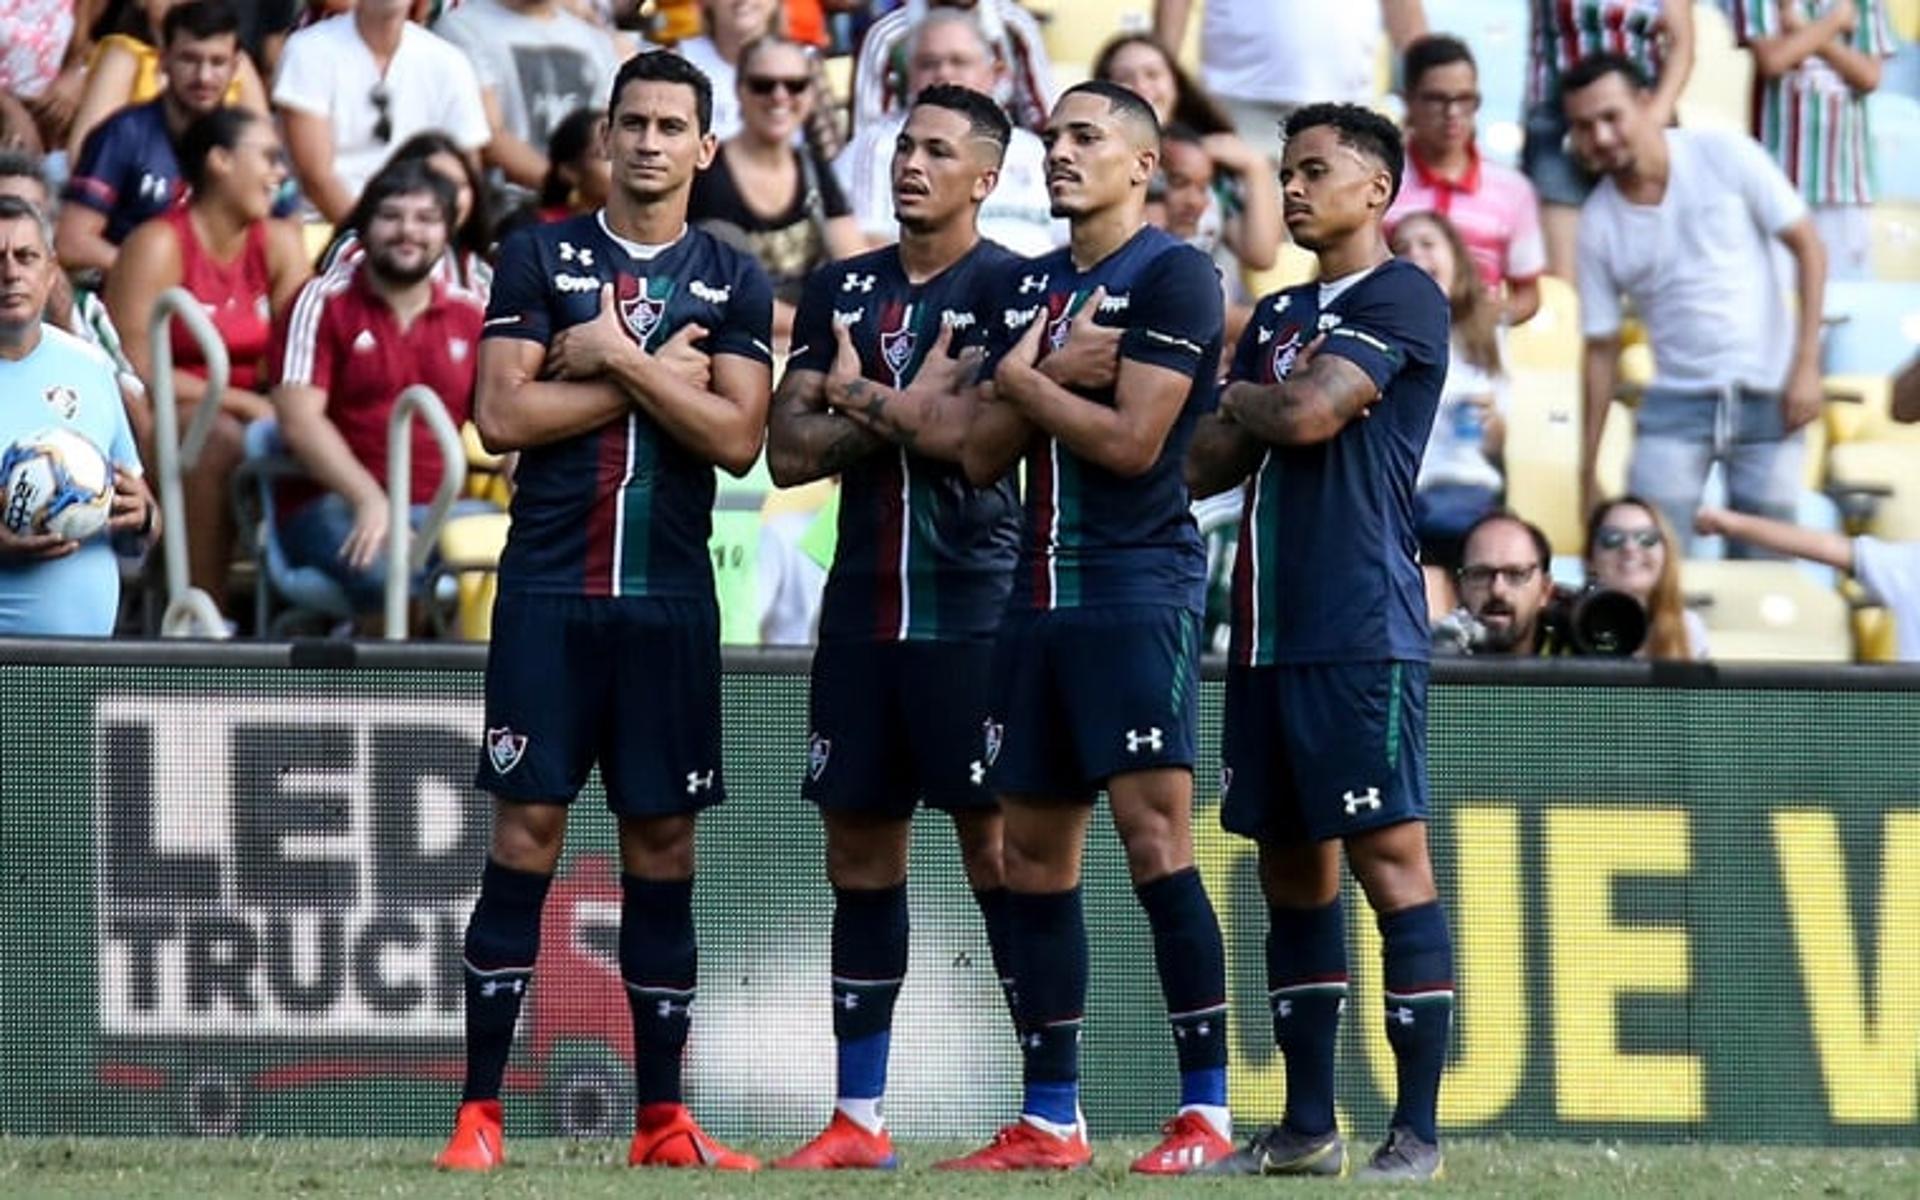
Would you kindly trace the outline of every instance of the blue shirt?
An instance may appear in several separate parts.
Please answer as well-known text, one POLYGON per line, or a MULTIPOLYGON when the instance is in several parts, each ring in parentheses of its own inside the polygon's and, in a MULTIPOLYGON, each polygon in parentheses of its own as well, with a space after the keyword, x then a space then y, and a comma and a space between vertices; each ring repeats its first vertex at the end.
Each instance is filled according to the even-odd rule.
POLYGON ((1316 354, 1343 357, 1363 370, 1382 393, 1365 417, 1356 417, 1328 441, 1300 446, 1268 446, 1248 484, 1233 583, 1232 663, 1243 665, 1428 659, 1431 639, 1413 515, 1416 476, 1448 368, 1450 311, 1445 295, 1422 269, 1395 258, 1372 270, 1322 307, 1320 284, 1308 284, 1269 295, 1258 303, 1236 349, 1229 379, 1271 384, 1288 376, 1301 349, 1323 331, 1328 337, 1316 354))
MULTIPOLYGON (((997 316, 990 325, 989 371, 1036 318, 1048 321, 1040 356, 1063 344, 1082 301, 1100 286, 1107 292, 1096 323, 1121 328, 1120 358, 1167 368, 1192 380, 1184 404, 1153 467, 1139 477, 1124 477, 1081 457, 1045 433, 1036 434, 1025 458, 1025 531, 1012 602, 1035 610, 1112 605, 1161 604, 1201 610, 1206 558, 1189 506, 1182 464, 1196 421, 1215 407, 1224 321, 1221 283, 1208 256, 1154 227, 1146 227, 1084 274, 1074 267, 1067 247, 1014 265, 1002 278, 997 316)), ((1084 397, 1112 407, 1112 388, 1084 397)))
POLYGON ((63 194, 66 200, 101 213, 108 219, 103 236, 118 246, 137 225, 169 209, 185 189, 170 130, 167 126, 163 98, 123 109, 103 121, 85 139, 75 168, 63 194))
MULTIPOLYGON (((51 325, 42 325, 40 343, 20 362, 0 358, 0 449, 51 427, 65 426, 99 447, 110 462, 139 475, 141 468, 113 366, 103 351, 51 325)), ((103 535, 85 541, 75 553, 56 559, 33 562, 0 560, 0 634, 44 636, 111 636, 117 616, 120 590, 118 562, 107 537, 103 535)))
MULTIPOLYGON (((819 637, 891 641, 984 638, 997 628, 1006 602, 1019 540, 1019 503, 1010 476, 987 488, 971 487, 958 465, 889 446, 851 465, 843 472, 836 547, 822 602, 819 637)), ((798 311, 788 368, 827 373, 837 352, 833 324, 845 325, 862 362, 864 377, 894 388, 908 386, 945 325, 953 325, 952 352, 980 343, 991 316, 998 273, 1019 258, 993 242, 981 241, 965 256, 922 285, 908 281, 895 245, 822 267, 810 276, 798 311)))
MULTIPOLYGON (((714 599, 713 567, 707 553, 715 491, 714 464, 690 451, 638 407, 593 431, 523 450, 516 474, 509 535, 498 569, 502 593, 714 599)), ((599 213, 524 229, 508 239, 500 254, 482 337, 523 339, 546 345, 554 334, 597 317, 603 284, 613 283, 625 330, 645 347, 658 348, 684 325, 696 323, 710 331, 696 346, 712 356, 733 355, 770 364, 771 290, 764 273, 750 257, 691 227, 673 244, 646 257, 607 230, 599 213)))

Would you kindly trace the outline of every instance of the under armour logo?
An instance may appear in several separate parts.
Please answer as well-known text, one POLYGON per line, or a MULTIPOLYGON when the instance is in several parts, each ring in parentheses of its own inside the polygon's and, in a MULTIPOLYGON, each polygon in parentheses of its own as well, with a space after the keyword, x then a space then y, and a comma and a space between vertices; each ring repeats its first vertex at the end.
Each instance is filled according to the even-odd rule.
POLYGON ((589 248, 576 248, 570 242, 562 242, 559 247, 559 256, 563 262, 571 263, 578 262, 582 267, 591 268, 593 264, 593 251, 589 248))
POLYGON ((872 293, 878 278, 873 274, 850 274, 843 279, 841 287, 842 292, 851 292, 872 293))
POLYGON ((1274 1016, 1281 1019, 1291 1018, 1293 1011, 1293 1002, 1289 999, 1279 999, 1274 1006, 1274 1016))
POLYGON ((1162 728, 1151 727, 1144 733, 1138 730, 1127 730, 1126 737, 1127 751, 1131 754, 1138 754, 1144 749, 1158 753, 1164 750, 1164 740, 1162 728))
POLYGON ((1343 793, 1345 816, 1356 816, 1363 808, 1372 811, 1381 808, 1381 800, 1378 787, 1369 787, 1364 794, 1348 791, 1343 793))
POLYGON ((1038 292, 1043 292, 1047 285, 1049 278, 1048 274, 1036 275, 1027 274, 1022 276, 1018 289, 1020 295, 1038 292))
POLYGON ((1174 1025, 1174 1032, 1177 1040, 1186 1040, 1190 1031, 1195 1037, 1204 1038, 1211 1036, 1211 1024, 1207 1021, 1201 1021, 1191 1026, 1183 1025, 1174 1025))
POLYGON ((658 1018, 664 1020, 679 1016, 686 1016, 690 1014, 690 1003, 676 1003, 670 999, 660 999, 656 1005, 656 1014, 658 1018))
POLYGON ((1256 342, 1260 345, 1264 345, 1273 339, 1274 332, 1272 329, 1264 326, 1259 326, 1256 332, 1256 342))
POLYGON ((686 793, 692 795, 703 790, 712 791, 716 772, 712 768, 703 773, 690 771, 686 775, 686 793))
POLYGON ((523 993, 525 980, 521 978, 504 978, 500 979, 489 979, 482 982, 479 990, 482 998, 491 998, 501 992, 510 992, 517 995, 523 993))
POLYGON ((860 998, 856 992, 848 991, 835 996, 835 1004, 839 1007, 850 1012, 858 1008, 860 998))
POLYGON ((1023 1045, 1027 1048, 1037 1050, 1041 1048, 1043 1041, 1042 1034, 1036 1031, 1025 1036, 1022 1040, 1023 1045))
POLYGON ((1412 1026, 1415 1022, 1413 1010, 1409 1007, 1402 1006, 1388 1009, 1386 1014, 1389 1022, 1405 1026, 1412 1026))
POLYGON ((986 770, 985 764, 979 760, 973 760, 969 766, 969 776, 972 786, 982 786, 985 780, 986 770))

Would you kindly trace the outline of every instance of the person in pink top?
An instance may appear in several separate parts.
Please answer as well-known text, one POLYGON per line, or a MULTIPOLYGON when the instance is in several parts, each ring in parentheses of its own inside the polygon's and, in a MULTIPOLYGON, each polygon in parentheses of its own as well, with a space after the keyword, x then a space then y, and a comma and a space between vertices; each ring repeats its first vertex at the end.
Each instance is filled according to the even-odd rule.
POLYGON ((1467 45, 1454 37, 1437 35, 1418 38, 1405 52, 1403 69, 1408 168, 1403 185, 1385 220, 1389 235, 1402 217, 1416 212, 1434 212, 1446 217, 1464 240, 1480 277, 1492 295, 1501 296, 1506 324, 1523 323, 1539 309, 1540 277, 1548 264, 1534 188, 1521 173, 1483 159, 1475 147, 1475 119, 1481 98, 1475 61, 1467 45))

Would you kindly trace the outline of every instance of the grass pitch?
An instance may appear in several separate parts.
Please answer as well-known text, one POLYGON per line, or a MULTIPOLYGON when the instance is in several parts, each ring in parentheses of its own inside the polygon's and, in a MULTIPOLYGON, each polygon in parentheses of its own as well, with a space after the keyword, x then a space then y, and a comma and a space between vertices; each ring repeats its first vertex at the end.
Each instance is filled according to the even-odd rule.
MULTIPOLYGON (((474 1178, 438 1174, 428 1163, 438 1144, 416 1140, 237 1140, 0 1138, 0 1196, 55 1200, 71 1197, 471 1197, 722 1197, 791 1198, 936 1196, 1004 1200, 1016 1197, 1168 1196, 1176 1193, 1231 1198, 1317 1191, 1387 1196, 1399 1190, 1324 1180, 1145 1180, 1128 1176, 1127 1163, 1147 1141, 1098 1142, 1092 1169, 1063 1176, 951 1176, 924 1170, 935 1160, 973 1147, 920 1143, 903 1146, 906 1168, 896 1173, 809 1175, 766 1172, 750 1176, 624 1168, 625 1143, 522 1139, 511 1146, 512 1165, 493 1176, 474 1178)), ((1777 1196, 1920 1197, 1920 1150, 1613 1145, 1495 1140, 1449 1142, 1446 1181, 1405 1192, 1482 1197, 1768 1197, 1777 1196)), ((785 1145, 749 1144, 743 1147, 766 1157, 786 1151, 785 1145)))

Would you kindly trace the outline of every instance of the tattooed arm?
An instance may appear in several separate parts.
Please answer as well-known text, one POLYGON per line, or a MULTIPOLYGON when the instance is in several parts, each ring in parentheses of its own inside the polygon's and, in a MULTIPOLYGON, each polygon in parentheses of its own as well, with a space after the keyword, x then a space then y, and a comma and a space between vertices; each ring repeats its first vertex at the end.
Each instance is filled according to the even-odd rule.
POLYGON ((1304 350, 1286 379, 1267 386, 1245 381, 1229 384, 1220 395, 1220 415, 1256 438, 1279 445, 1300 445, 1329 441, 1380 397, 1380 389, 1366 372, 1350 360, 1334 354, 1316 354, 1325 339, 1323 334, 1304 350))
POLYGON ((883 437, 866 429, 843 413, 828 411, 824 376, 821 372, 789 368, 771 400, 767 464, 774 482, 781 487, 789 487, 838 474, 865 456, 889 444, 883 437))
POLYGON ((958 463, 978 402, 974 383, 980 362, 978 352, 964 352, 959 358, 949 357, 952 329, 946 327, 922 362, 912 382, 904 389, 892 389, 859 376, 845 329, 836 329, 842 351, 825 382, 826 398, 836 412, 843 413, 865 429, 922 456, 958 463))

